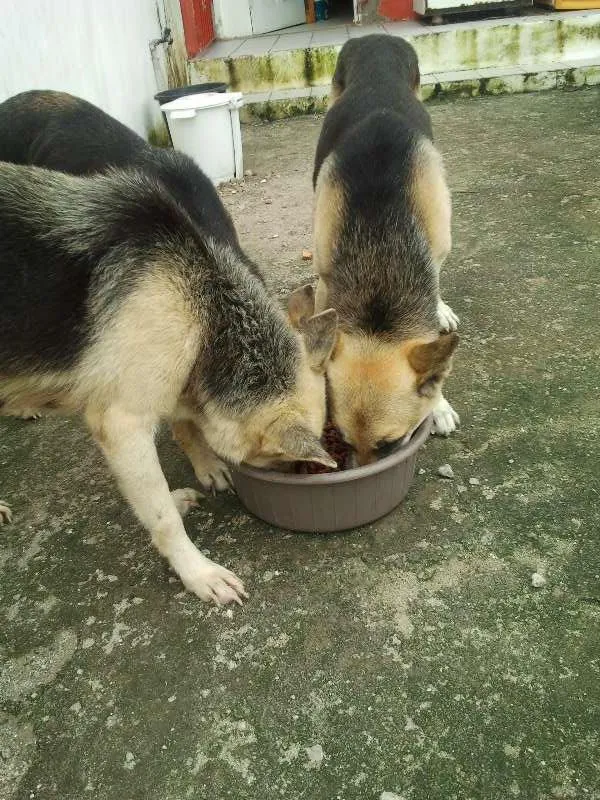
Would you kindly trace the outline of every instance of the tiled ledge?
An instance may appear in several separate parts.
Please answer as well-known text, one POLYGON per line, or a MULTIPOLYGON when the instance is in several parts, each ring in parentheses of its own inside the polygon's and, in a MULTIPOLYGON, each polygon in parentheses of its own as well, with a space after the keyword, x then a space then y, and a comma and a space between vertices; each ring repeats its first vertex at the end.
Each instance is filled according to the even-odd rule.
MULTIPOLYGON (((584 86, 600 85, 600 57, 596 59, 583 59, 575 63, 559 62, 542 66, 523 65, 507 68, 453 71, 426 74, 421 76, 422 94, 424 101, 460 96, 471 97, 483 95, 496 95, 537 91, 559 88, 580 88, 584 86)), ((326 110, 329 91, 328 85, 296 89, 278 90, 245 95, 241 119, 246 122, 257 120, 273 120, 314 113, 321 113, 326 110)))

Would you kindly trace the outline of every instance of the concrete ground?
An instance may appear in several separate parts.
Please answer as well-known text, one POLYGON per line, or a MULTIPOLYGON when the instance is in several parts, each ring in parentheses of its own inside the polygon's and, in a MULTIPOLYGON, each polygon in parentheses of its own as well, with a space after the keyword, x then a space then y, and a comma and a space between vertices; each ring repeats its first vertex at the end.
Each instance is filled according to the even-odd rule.
MULTIPOLYGON (((462 101, 429 106, 454 192, 454 248, 443 277, 444 296, 461 317, 462 341, 447 394, 462 415, 462 429, 449 440, 431 439, 419 457, 419 473, 405 503, 390 516, 361 530, 330 536, 291 535, 255 521, 232 496, 207 500, 186 522, 199 546, 243 577, 252 596, 243 609, 210 608, 186 593, 148 544, 79 422, 68 420, 0 421, 0 495, 14 506, 15 521, 0 533, 0 799, 217 800, 370 800, 538 800, 600 797, 600 548, 598 544, 599 400, 600 90, 590 90, 462 101), (446 461, 454 468, 455 480, 440 479, 435 470, 446 461), (545 577, 544 586, 532 587, 534 571, 545 577)), ((222 188, 244 242, 282 295, 312 274, 300 252, 310 245, 311 159, 321 120, 308 118, 245 129, 246 166, 256 174, 241 184, 222 188)), ((172 486, 194 485, 191 469, 165 437, 159 448, 172 486)))

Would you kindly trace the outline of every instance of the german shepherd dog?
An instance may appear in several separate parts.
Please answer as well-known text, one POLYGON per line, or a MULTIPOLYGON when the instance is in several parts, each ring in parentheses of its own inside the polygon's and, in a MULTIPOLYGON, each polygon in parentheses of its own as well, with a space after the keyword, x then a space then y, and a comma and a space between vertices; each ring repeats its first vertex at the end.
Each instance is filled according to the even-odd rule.
POLYGON ((453 331, 459 319, 439 296, 439 269, 451 248, 451 205, 441 157, 433 145, 430 118, 419 98, 420 76, 415 49, 399 37, 372 35, 346 41, 340 53, 333 78, 330 102, 317 147, 313 180, 316 192, 314 264, 319 277, 316 299, 317 310, 331 306, 339 313, 339 337, 328 370, 332 416, 361 464, 369 463, 403 437, 432 411, 437 432, 447 434, 453 430, 459 419, 440 391, 459 338, 453 331))
MULTIPOLYGON (((336 335, 336 313, 330 310, 314 317, 311 291, 299 289, 290 300, 293 316, 302 318, 302 334, 295 330, 246 264, 213 186, 203 182, 205 215, 193 217, 159 179, 142 170, 115 170, 103 175, 83 178, 33 167, 0 163, 0 415, 24 408, 81 413, 136 515, 186 587, 205 600, 240 603, 246 592, 238 577, 200 554, 186 534, 181 516, 197 494, 187 489, 171 495, 159 463, 154 437, 159 422, 170 421, 174 436, 190 459, 201 486, 219 488, 227 486, 227 462, 259 465, 304 460, 335 466, 319 441, 325 418, 325 369, 336 335)), ((0 521, 10 518, 9 507, 0 504, 0 521)))
MULTIPOLYGON (((190 157, 176 151, 151 146, 133 131, 91 103, 68 93, 48 90, 30 90, 14 96, 0 104, 0 161, 37 166, 81 176, 102 173, 114 168, 135 168, 157 178, 186 210, 193 220, 204 226, 209 216, 211 233, 215 236, 226 238, 237 250, 238 256, 256 276, 262 278, 256 267, 239 246, 233 221, 221 203, 208 178, 190 157)), ((41 414, 25 407, 18 415, 25 419, 35 419, 41 414)))

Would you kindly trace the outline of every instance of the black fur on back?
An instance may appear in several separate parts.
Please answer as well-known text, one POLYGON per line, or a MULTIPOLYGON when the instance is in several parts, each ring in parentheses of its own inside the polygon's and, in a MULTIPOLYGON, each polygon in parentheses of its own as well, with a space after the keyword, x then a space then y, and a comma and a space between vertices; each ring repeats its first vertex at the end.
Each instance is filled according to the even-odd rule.
POLYGON ((79 178, 36 168, 0 164, 0 377, 66 370, 74 366, 94 337, 99 336, 121 304, 135 290, 139 280, 156 271, 171 278, 182 298, 182 305, 209 322, 196 374, 202 385, 197 386, 227 408, 247 408, 293 388, 300 348, 276 304, 268 297, 260 281, 241 262, 234 247, 205 233, 160 181, 142 171, 113 171, 104 176, 79 178))
POLYGON ((314 177, 316 181, 324 159, 331 155, 328 181, 338 186, 344 195, 344 210, 341 228, 337 233, 328 278, 328 302, 339 312, 340 328, 390 338, 406 337, 437 329, 437 280, 427 243, 412 212, 411 191, 416 151, 422 138, 433 139, 429 116, 414 93, 419 84, 418 60, 413 47, 398 37, 371 35, 347 41, 341 50, 333 82, 343 92, 326 115, 317 149, 314 177))
POLYGON ((332 151, 339 148, 341 142, 351 129, 365 120, 374 112, 387 109, 396 113, 407 129, 411 129, 433 140, 433 135, 429 116, 423 105, 414 94, 420 83, 418 60, 414 48, 400 37, 378 34, 374 34, 348 40, 341 49, 333 78, 333 86, 342 93, 326 114, 317 147, 313 177, 313 184, 315 184, 323 162, 332 151))
POLYGON ((435 271, 431 268, 429 248, 410 209, 410 175, 414 151, 419 139, 400 122, 394 113, 386 110, 372 114, 353 129, 337 152, 334 170, 335 178, 344 188, 347 212, 337 237, 329 283, 329 302, 339 312, 341 328, 394 338, 400 335, 416 334, 430 325, 437 326, 435 271), (365 158, 365 153, 378 154, 373 159, 365 158))
POLYGON ((260 276, 259 270, 241 249, 233 223, 210 180, 190 157, 172 150, 153 147, 127 127, 91 103, 67 93, 42 90, 33 90, 16 95, 0 104, 0 160, 17 164, 34 165, 75 175, 88 175, 104 173, 113 168, 134 168, 160 180, 206 234, 227 242, 238 251, 239 257, 256 276, 260 276))

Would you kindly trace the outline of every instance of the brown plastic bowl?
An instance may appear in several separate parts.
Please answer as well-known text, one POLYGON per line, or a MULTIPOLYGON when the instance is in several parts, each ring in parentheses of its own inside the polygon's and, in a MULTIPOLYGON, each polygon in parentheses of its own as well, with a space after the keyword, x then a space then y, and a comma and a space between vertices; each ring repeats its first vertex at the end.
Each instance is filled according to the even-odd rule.
POLYGON ((313 475, 302 475, 263 470, 243 465, 232 469, 233 482, 242 503, 252 514, 273 525, 289 530, 309 532, 330 532, 350 529, 369 523, 387 514, 404 499, 412 482, 418 450, 429 436, 432 421, 429 416, 416 430, 408 442, 384 458, 372 464, 339 472, 313 475))

